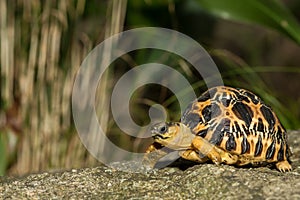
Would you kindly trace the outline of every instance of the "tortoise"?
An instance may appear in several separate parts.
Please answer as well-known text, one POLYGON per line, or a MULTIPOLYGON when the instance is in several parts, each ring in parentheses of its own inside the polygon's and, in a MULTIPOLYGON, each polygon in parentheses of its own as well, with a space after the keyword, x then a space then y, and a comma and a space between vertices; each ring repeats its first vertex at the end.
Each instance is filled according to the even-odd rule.
MULTIPOLYGON (((265 166, 269 164, 275 165, 280 172, 292 171, 289 158, 291 154, 287 141, 286 131, 276 115, 269 106, 264 103, 260 98, 251 92, 244 89, 234 88, 226 86, 218 86, 210 89, 205 92, 198 98, 194 101, 190 103, 182 115, 181 122, 161 122, 152 126, 151 133, 154 142, 147 148, 146 155, 151 152, 158 151, 164 147, 174 151, 178 151, 180 157, 184 159, 199 163, 204 163, 210 160, 216 164, 225 164, 239 166, 251 165, 254 166, 265 166)), ((163 150, 162 156, 167 153, 163 150)))

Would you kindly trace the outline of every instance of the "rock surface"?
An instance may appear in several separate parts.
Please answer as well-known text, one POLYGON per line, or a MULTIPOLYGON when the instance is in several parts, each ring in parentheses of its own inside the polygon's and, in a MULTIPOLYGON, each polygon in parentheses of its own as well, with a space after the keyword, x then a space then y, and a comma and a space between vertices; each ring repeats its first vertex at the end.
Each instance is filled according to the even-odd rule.
POLYGON ((22 178, 2 177, 0 180, 0 199, 84 199, 190 199, 291 199, 300 199, 300 131, 289 131, 289 143, 293 151, 292 164, 294 168, 292 172, 282 173, 266 167, 254 168, 238 168, 224 165, 218 166, 211 164, 196 165, 183 171, 177 168, 166 168, 159 170, 154 170, 141 173, 131 173, 115 170, 106 166, 68 171, 64 172, 33 174, 22 178))

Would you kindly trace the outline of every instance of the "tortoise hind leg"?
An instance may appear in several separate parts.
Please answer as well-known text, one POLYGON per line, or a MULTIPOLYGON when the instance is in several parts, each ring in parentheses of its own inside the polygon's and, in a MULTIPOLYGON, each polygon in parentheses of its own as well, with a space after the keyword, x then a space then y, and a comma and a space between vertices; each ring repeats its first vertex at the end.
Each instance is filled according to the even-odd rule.
POLYGON ((292 169, 291 165, 290 164, 287 160, 282 160, 284 161, 280 161, 276 163, 276 167, 280 172, 284 172, 291 171, 292 169))
POLYGON ((192 144, 192 148, 193 146, 196 150, 198 152, 204 155, 205 155, 216 164, 220 164, 222 163, 232 165, 230 164, 235 164, 239 162, 239 157, 228 152, 227 152, 220 148, 210 143, 206 140, 203 138, 199 136, 197 136, 193 139, 192 144))
POLYGON ((179 154, 180 156, 185 159, 188 160, 199 163, 204 163, 210 159, 206 156, 200 157, 199 153, 195 152, 197 151, 191 150, 190 149, 185 151, 179 152, 179 154))

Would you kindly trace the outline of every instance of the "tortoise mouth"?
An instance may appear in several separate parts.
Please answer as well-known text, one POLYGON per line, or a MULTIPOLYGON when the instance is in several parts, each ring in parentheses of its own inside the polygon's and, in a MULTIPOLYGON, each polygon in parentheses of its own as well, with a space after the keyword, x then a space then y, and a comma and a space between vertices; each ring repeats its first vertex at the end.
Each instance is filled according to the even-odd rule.
POLYGON ((164 140, 169 138, 171 138, 167 136, 163 136, 159 134, 158 134, 151 136, 155 139, 160 139, 164 140))

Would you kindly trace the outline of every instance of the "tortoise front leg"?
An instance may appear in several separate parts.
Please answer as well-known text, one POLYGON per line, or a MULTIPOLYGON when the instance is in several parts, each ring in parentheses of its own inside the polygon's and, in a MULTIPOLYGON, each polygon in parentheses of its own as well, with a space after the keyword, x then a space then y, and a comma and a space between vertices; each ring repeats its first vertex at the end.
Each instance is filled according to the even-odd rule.
POLYGON ((158 148, 158 144, 154 143, 155 144, 151 144, 146 151, 146 152, 143 159, 142 164, 153 168, 158 161, 169 153, 166 148, 158 148))
POLYGON ((152 144, 147 148, 146 153, 150 153, 156 150, 157 150, 157 148, 155 144, 152 144))
POLYGON ((222 164, 220 163, 229 164, 236 164, 238 161, 239 160, 237 155, 234 155, 228 152, 227 152, 220 148, 210 143, 205 139, 199 136, 197 136, 193 139, 192 143, 192 147, 194 147, 196 151, 204 155, 205 155, 216 164, 222 164))

